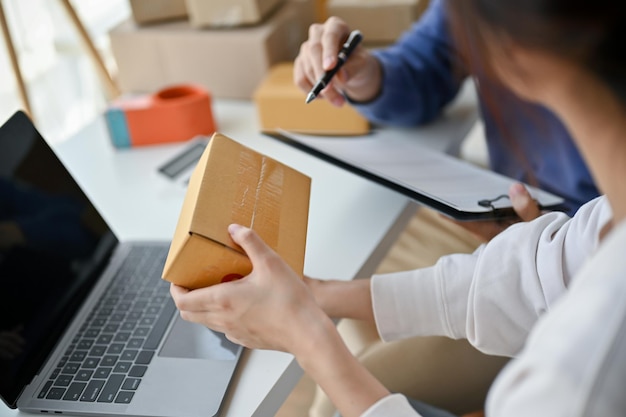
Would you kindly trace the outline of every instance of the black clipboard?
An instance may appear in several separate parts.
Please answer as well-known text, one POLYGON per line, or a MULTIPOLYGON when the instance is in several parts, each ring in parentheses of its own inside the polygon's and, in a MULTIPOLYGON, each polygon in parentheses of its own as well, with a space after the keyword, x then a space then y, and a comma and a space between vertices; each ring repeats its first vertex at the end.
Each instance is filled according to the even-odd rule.
MULTIPOLYGON (((402 137, 387 137, 374 130, 369 136, 357 137, 339 137, 313 136, 281 131, 263 133, 264 134, 336 166, 400 193, 411 199, 458 221, 497 220, 513 219, 517 217, 508 199, 508 189, 511 184, 517 181, 446 154, 429 149, 415 141, 402 137), (408 176, 403 177, 401 165, 415 168, 411 169, 408 176)), ((537 188, 525 185, 542 210, 564 210, 563 198, 537 188)))

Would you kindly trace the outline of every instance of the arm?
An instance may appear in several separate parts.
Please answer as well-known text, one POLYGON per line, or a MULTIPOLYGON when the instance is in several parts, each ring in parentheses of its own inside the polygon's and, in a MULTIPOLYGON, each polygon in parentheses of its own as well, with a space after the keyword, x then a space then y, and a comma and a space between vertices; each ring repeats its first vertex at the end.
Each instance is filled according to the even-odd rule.
POLYGON ((367 103, 354 102, 355 107, 371 121, 388 125, 411 126, 419 125, 432 120, 439 115, 441 111, 456 95, 467 72, 459 60, 448 30, 444 0, 434 0, 419 21, 392 46, 374 52, 374 56, 380 63, 382 70, 382 86, 376 99, 367 103))
POLYGON ((626 243, 626 224, 621 224, 602 244, 600 248, 575 278, 572 285, 562 300, 533 330, 523 351, 501 374, 494 384, 487 400, 487 414, 497 416, 522 417, 548 414, 553 417, 578 416, 584 415, 610 417, 622 416, 626 407, 623 382, 626 374, 626 363, 623 359, 626 354, 626 271, 622 260, 626 243))
POLYGON ((551 213, 533 222, 520 224, 470 255, 460 254, 443 257, 434 267, 377 276, 372 279, 360 279, 349 281, 304 279, 318 305, 331 317, 375 321, 384 340, 393 340, 419 335, 440 335, 456 338, 467 338, 478 347, 487 351, 508 355, 516 353, 533 324, 564 292, 572 275, 579 269, 585 258, 597 246, 599 233, 610 217, 610 210, 601 199, 587 204, 573 220, 560 213, 551 213), (494 326, 505 327, 502 340, 493 339, 491 331, 494 326), (535 266, 535 258, 541 256, 541 266, 535 266), (481 286, 490 287, 489 291, 478 290, 481 286), (499 318, 491 322, 491 314, 499 318))
POLYGON ((605 199, 599 198, 582 207, 572 220, 562 213, 549 213, 531 222, 514 225, 470 255, 453 255, 441 258, 434 267, 374 277, 372 281, 372 301, 377 327, 384 341, 419 335, 440 335, 456 338, 466 338, 479 349, 488 353, 511 356, 520 350, 530 330, 540 316, 551 308, 565 291, 572 277, 598 245, 598 236, 603 226, 609 221, 611 214, 605 199))
MULTIPOLYGON (((504 348, 516 351, 519 333, 524 333, 525 319, 542 312, 542 305, 549 305, 563 293, 559 285, 566 285, 571 274, 585 260, 579 254, 590 253, 589 246, 595 246, 600 222, 611 215, 603 198, 581 208, 577 223, 555 213, 543 216, 535 221, 507 231, 492 241, 495 257, 481 258, 481 254, 490 253, 486 245, 470 263, 471 254, 458 263, 453 257, 443 258, 450 268, 430 268, 439 273, 424 273, 421 280, 403 276, 372 280, 372 300, 377 323, 384 337, 390 331, 415 331, 416 322, 436 332, 437 326, 454 337, 466 336, 492 350, 498 350, 504 338, 504 348), (520 306, 510 303, 516 299, 492 290, 491 286, 504 291, 514 282, 518 276, 518 287, 513 288, 512 295, 527 303, 532 308, 518 310, 520 306), (488 319, 494 311, 506 312, 509 308, 518 313, 490 324, 488 319), (523 248, 510 251, 506 244, 494 244, 504 238, 511 244, 520 243, 523 248), (561 269, 561 281, 549 281, 557 264, 561 269), (476 270, 475 280, 471 274, 467 285, 464 265, 476 270), (536 268, 538 283, 533 280, 533 264, 544 264, 545 270, 536 268), (552 247, 558 251, 569 245, 566 256, 556 257, 552 247), (524 296, 520 297, 519 276, 525 276, 524 296), (510 331, 497 325, 508 326, 510 322, 518 325, 510 331), (495 327, 497 337, 490 340, 489 335, 495 327), (422 290, 408 295, 408 288, 422 290), (518 234, 512 234, 515 229, 524 229, 518 234), (481 302, 486 303, 486 310, 482 311, 481 302), (517 272, 515 266, 528 274, 517 272), (474 307, 480 314, 473 316, 474 307), (423 305, 431 305, 431 312, 423 305), (466 318, 468 330, 463 328, 466 318), (446 272, 451 274, 439 280, 446 272), (491 268, 489 260, 495 260, 491 268), (384 301, 391 296, 391 302, 384 301)), ((331 321, 316 301, 305 283, 252 230, 232 224, 229 230, 234 241, 242 247, 253 263, 253 272, 240 280, 191 291, 172 285, 171 293, 183 319, 202 324, 224 333, 230 340, 251 348, 280 350, 292 353, 304 369, 329 395, 344 416, 416 416, 402 397, 391 395, 348 351, 331 321)), ((342 311, 340 307, 334 306, 336 312, 342 311)), ((360 311, 357 307, 348 311, 360 311)), ((335 304, 341 301, 333 298, 335 304)))
MULTIPOLYGON (((433 120, 456 95, 466 74, 456 57, 448 31, 443 0, 434 0, 427 11, 413 27, 403 35, 399 41, 391 47, 371 53, 361 45, 357 47, 345 64, 319 96, 338 106, 343 105, 347 99, 371 121, 391 125, 417 125, 433 120)), ((338 50, 350 32, 348 25, 337 17, 331 17, 323 24, 314 24, 310 27, 308 40, 302 44, 300 51, 294 62, 294 83, 307 93, 323 73, 336 65, 338 50)))
POLYGON ((348 350, 329 317, 321 310, 298 275, 250 229, 231 224, 229 230, 234 241, 242 247, 251 260, 254 269, 251 274, 239 280, 192 291, 173 285, 170 291, 183 319, 205 325, 217 331, 223 332, 229 339, 246 347, 278 350, 292 353, 306 372, 327 392, 344 417, 355 417, 363 415, 371 406, 389 395, 387 389, 369 373, 348 350))
POLYGON ((374 318, 371 300, 370 279, 357 279, 349 281, 331 280, 322 280, 305 278, 305 282, 311 292, 317 303, 328 316, 332 318, 348 318, 373 322, 374 318))

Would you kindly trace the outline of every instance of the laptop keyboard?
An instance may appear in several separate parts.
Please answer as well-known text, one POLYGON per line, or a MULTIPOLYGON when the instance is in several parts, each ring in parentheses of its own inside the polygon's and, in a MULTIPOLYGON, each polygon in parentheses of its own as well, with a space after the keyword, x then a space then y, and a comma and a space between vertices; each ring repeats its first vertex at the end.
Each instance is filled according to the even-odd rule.
POLYGON ((55 400, 129 404, 137 390, 175 311, 175 306, 169 294, 169 284, 160 278, 167 253, 167 248, 157 246, 133 247, 118 273, 90 314, 39 394, 38 398, 55 400))

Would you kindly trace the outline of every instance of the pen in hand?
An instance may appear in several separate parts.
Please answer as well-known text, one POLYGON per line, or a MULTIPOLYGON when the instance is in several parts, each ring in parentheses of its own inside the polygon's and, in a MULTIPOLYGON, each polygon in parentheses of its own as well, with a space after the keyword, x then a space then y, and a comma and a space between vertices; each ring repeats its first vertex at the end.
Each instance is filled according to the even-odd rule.
POLYGON ((353 30, 351 33, 338 54, 338 60, 336 65, 330 70, 325 72, 325 74, 318 80, 309 93, 306 98, 306 102, 307 104, 314 100, 317 96, 328 84, 332 78, 342 66, 348 58, 351 53, 355 49, 362 39, 362 36, 360 30, 353 30))

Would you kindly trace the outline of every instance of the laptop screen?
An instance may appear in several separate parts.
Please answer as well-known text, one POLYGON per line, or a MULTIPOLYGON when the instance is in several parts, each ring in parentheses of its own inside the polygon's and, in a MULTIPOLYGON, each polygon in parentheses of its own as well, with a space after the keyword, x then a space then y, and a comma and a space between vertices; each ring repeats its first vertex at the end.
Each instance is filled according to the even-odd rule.
POLYGON ((25 114, 17 111, 0 129, 0 395, 9 406, 14 407, 20 392, 37 372, 82 302, 86 292, 94 285, 103 264, 108 258, 117 241, 104 221, 25 114))

